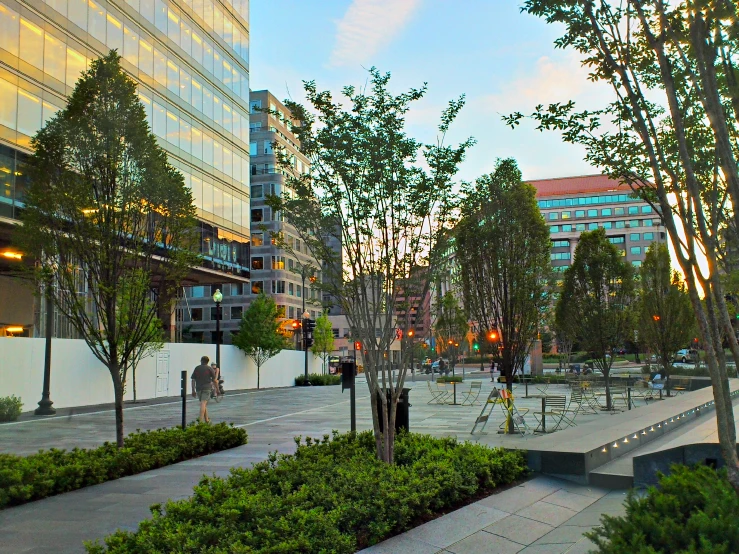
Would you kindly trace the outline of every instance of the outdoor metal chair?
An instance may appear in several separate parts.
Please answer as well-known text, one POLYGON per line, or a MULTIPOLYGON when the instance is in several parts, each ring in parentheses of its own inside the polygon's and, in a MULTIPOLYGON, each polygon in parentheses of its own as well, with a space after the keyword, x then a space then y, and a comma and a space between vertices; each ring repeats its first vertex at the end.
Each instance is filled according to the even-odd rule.
POLYGON ((545 410, 541 411, 534 411, 533 413, 538 423, 538 425, 535 431, 541 430, 547 432, 545 421, 547 417, 551 418, 554 426, 550 426, 550 433, 559 430, 563 424, 567 426, 574 426, 575 424, 572 420, 566 416, 567 400, 566 396, 547 396, 545 399, 545 410))
POLYGON ((471 406, 477 403, 478 398, 481 392, 482 382, 480 381, 473 381, 470 386, 470 391, 462 391, 462 400, 461 405, 469 405, 471 406))
POLYGON ((429 390, 431 394, 431 400, 426 404, 430 404, 434 403, 439 404, 444 404, 447 397, 451 394, 447 390, 439 388, 438 383, 434 389, 430 381, 427 383, 429 390))
POLYGON ((571 392, 569 403, 566 412, 574 414, 572 418, 574 420, 578 414, 596 414, 597 410, 593 406, 589 400, 583 393, 582 389, 577 388, 573 388, 571 392))
POLYGON ((550 385, 550 379, 546 378, 543 383, 540 384, 536 386, 537 390, 541 393, 539 394, 545 395, 550 385))

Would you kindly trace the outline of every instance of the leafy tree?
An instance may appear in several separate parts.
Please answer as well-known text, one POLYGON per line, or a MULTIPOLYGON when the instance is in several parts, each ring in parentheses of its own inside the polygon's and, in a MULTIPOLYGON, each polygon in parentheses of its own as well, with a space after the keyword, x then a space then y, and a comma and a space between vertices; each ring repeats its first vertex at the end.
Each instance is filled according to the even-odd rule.
MULTIPOLYGON (((726 229, 736 229, 739 218, 739 152, 735 145, 739 129, 739 86, 737 53, 739 49, 737 3, 720 0, 666 2, 659 0, 616 2, 609 0, 525 0, 523 10, 562 27, 563 35, 554 42, 557 46, 576 50, 590 71, 589 79, 609 85, 614 92, 611 101, 598 109, 578 111, 573 101, 538 106, 532 116, 541 128, 561 131, 565 141, 585 146, 588 160, 612 177, 630 185, 635 192, 658 208, 675 249, 675 258, 683 273, 703 345, 715 399, 719 443, 733 486, 739 491, 739 458, 736 451, 736 430, 723 345, 725 339, 735 359, 739 359, 739 344, 734 333, 718 263, 726 229), (706 259, 708 272, 699 267, 706 259)), ((519 112, 505 119, 514 126, 524 117, 519 112)))
MULTIPOLYGON (((312 255, 322 263, 322 293, 336 300, 346 315, 353 337, 362 342, 364 363, 371 400, 376 451, 379 459, 391 464, 394 458, 395 418, 397 404, 406 376, 407 364, 403 362, 397 375, 393 376, 388 353, 395 338, 397 308, 401 298, 405 313, 411 314, 407 291, 399 286, 421 266, 434 267, 434 246, 448 220, 452 202, 452 178, 472 141, 468 140, 457 147, 446 146, 443 138, 464 103, 463 98, 450 103, 441 115, 440 138, 435 144, 425 145, 405 133, 406 117, 412 104, 424 97, 426 86, 396 95, 388 91, 390 76, 371 68, 368 85, 360 90, 348 85, 341 91, 347 106, 335 101, 330 91, 319 92, 314 82, 305 82, 305 88, 310 110, 292 101, 285 102, 298 125, 291 127, 312 167, 309 173, 299 172, 292 158, 278 150, 278 157, 290 193, 269 200, 274 210, 283 211, 312 255), (379 432, 382 413, 384 433, 379 432)), ((413 294, 419 305, 428 290, 429 277, 419 294, 413 294)))
POLYGON ((619 249, 609 241, 603 228, 582 233, 575 251, 574 263, 565 272, 564 288, 559 300, 558 308, 564 312, 568 303, 577 315, 577 334, 581 345, 592 357, 597 368, 601 370, 605 379, 607 409, 611 409, 610 384, 610 374, 614 352, 632 332, 631 306, 634 300, 634 276, 632 266, 623 261, 619 249))
POLYGON ((553 328, 556 338, 561 360, 564 364, 564 368, 569 368, 573 347, 577 339, 578 327, 578 315, 575 303, 557 301, 554 308, 553 328))
POLYGON ((469 329, 468 320, 456 297, 452 291, 447 291, 442 297, 437 307, 437 315, 434 324, 434 328, 438 342, 441 346, 442 351, 446 351, 448 358, 449 356, 452 371, 454 374, 455 359, 458 349, 453 345, 461 343, 469 329))
POLYGON ((280 332, 280 313, 273 298, 267 297, 264 293, 260 294, 243 314, 238 333, 233 338, 233 343, 257 364, 257 388, 260 389, 260 374, 261 366, 269 359, 275 356, 283 349, 287 347, 287 342, 285 338, 280 332))
POLYGON ((665 244, 655 244, 648 250, 640 272, 641 282, 638 316, 640 342, 653 352, 659 356, 667 382, 669 396, 669 377, 671 366, 670 360, 676 351, 690 343, 695 333, 694 315, 688 294, 679 274, 671 270, 669 250, 665 244))
POLYGON ((145 111, 136 94, 136 84, 122 72, 117 54, 113 51, 105 57, 94 61, 78 82, 66 108, 49 121, 32 140, 34 151, 26 168, 31 181, 22 215, 23 227, 16 239, 21 247, 37 260, 34 276, 38 284, 49 278, 56 284, 55 304, 109 371, 113 382, 117 445, 123 446, 123 396, 128 370, 151 337, 158 313, 143 282, 157 287, 160 300, 171 296, 191 265, 197 263, 195 213, 190 191, 185 187, 183 176, 167 163, 165 151, 158 147, 145 119, 145 111))
POLYGON ((494 172, 478 178, 474 184, 465 187, 461 208, 462 217, 455 231, 457 261, 459 265, 465 306, 471 316, 485 329, 496 330, 501 373, 505 375, 508 388, 512 388, 512 377, 518 371, 522 371, 532 343, 536 339, 540 318, 540 309, 545 303, 546 279, 550 271, 549 255, 551 246, 549 232, 537 205, 535 189, 522 181, 520 172, 514 159, 497 160, 494 172))
POLYGON ((313 345, 311 348, 314 354, 319 356, 322 360, 322 365, 323 373, 326 373, 326 363, 334 348, 334 337, 332 324, 326 313, 322 313, 316 320, 316 324, 313 333, 313 345))

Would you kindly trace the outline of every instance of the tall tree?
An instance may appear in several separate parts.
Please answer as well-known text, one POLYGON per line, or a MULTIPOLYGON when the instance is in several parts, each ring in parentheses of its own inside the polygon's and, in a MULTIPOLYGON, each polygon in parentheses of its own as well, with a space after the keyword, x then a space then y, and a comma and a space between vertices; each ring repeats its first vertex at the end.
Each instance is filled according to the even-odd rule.
MULTIPOLYGON (((733 330, 718 263, 724 229, 736 226, 739 216, 739 151, 734 147, 739 130, 739 41, 737 3, 721 0, 668 2, 655 0, 617 2, 610 0, 525 0, 523 10, 564 27, 564 34, 554 42, 557 46, 577 50, 590 71, 590 79, 610 85, 614 94, 610 103, 596 110, 577 111, 573 101, 539 106, 533 114, 541 129, 561 130, 566 141, 586 146, 587 159, 613 177, 628 184, 641 196, 657 206, 675 248, 676 260, 682 271, 703 342, 715 400, 719 443, 733 486, 739 491, 739 458, 736 451, 736 429, 722 342, 726 339, 735 359, 739 359, 739 347, 733 330), (709 268, 705 273, 701 268, 704 258, 709 268)), ((505 119, 515 126, 523 116, 519 112, 505 119)))
POLYGON ((322 362, 322 368, 324 374, 326 371, 326 363, 334 349, 334 337, 332 324, 327 315, 324 311, 316 320, 316 324, 313 333, 313 344, 311 349, 313 353, 321 358, 322 362))
MULTIPOLYGON (((371 68, 367 86, 359 90, 349 85, 341 91, 347 106, 335 101, 330 91, 319 92, 314 82, 305 82, 305 90, 310 109, 286 100, 293 120, 301 122, 292 128, 299 140, 301 150, 311 163, 310 173, 300 172, 292 157, 279 153, 280 165, 291 193, 270 200, 274 209, 284 211, 315 258, 322 261, 322 292, 337 301, 346 315, 353 337, 362 342, 367 383, 370 390, 376 450, 379 459, 392 463, 394 457, 395 421, 396 408, 406 376, 407 364, 394 376, 391 370, 390 347, 396 336, 396 318, 398 299, 406 296, 399 283, 409 278, 414 270, 421 266, 435 267, 428 257, 448 217, 451 204, 452 179, 471 141, 454 148, 445 144, 444 137, 464 103, 463 98, 450 103, 441 115, 437 144, 425 145, 406 133, 406 116, 412 104, 424 97, 426 86, 396 95, 388 91, 390 76, 371 68)), ((425 291, 415 297, 420 303, 425 291)), ((412 312, 406 304, 405 313, 412 312)))
POLYGON ((696 328, 694 315, 687 290, 678 273, 671 269, 669 251, 665 244, 655 244, 648 250, 640 272, 641 281, 638 316, 640 342, 659 356, 667 383, 669 396, 669 376, 671 372, 671 359, 675 352, 689 344, 694 336, 696 328))
POLYGON ((158 313, 150 300, 152 291, 141 286, 143 281, 158 289, 160 298, 171 294, 198 258, 194 251, 196 242, 195 209, 181 174, 167 163, 166 156, 151 133, 133 81, 124 75, 114 50, 108 56, 94 61, 78 82, 66 108, 49 121, 32 140, 34 151, 26 168, 31 182, 22 216, 23 226, 16 238, 20 246, 37 260, 35 276, 40 283, 49 274, 56 285, 55 304, 110 372, 114 389, 117 444, 123 445, 123 397, 128 368, 146 343, 152 339, 151 330, 158 313))
POLYGON ((570 304, 578 314, 577 323, 578 338, 581 345, 592 357, 597 368, 602 371, 605 381, 607 409, 611 409, 610 384, 610 372, 615 351, 633 332, 632 304, 634 300, 634 273, 631 264, 624 262, 618 248, 609 241, 603 228, 582 233, 575 251, 574 263, 565 272, 564 288, 559 300, 559 309, 565 310, 564 304, 570 304))
POLYGON ((280 313, 273 298, 267 296, 261 292, 252 302, 247 310, 243 313, 238 333, 233 337, 233 344, 243 351, 246 355, 254 361, 257 366, 257 388, 260 389, 260 378, 261 366, 269 359, 273 357, 286 347, 288 342, 280 331, 280 313))
POLYGON ((454 373, 455 359, 458 349, 455 345, 460 343, 464 340, 469 330, 468 320, 456 297, 452 291, 447 291, 441 298, 436 309, 436 318, 434 322, 434 330, 437 338, 437 342, 441 345, 441 352, 445 351, 450 359, 451 369, 454 373))
POLYGON ((550 272, 550 245, 549 231, 538 208, 535 188, 522 181, 520 172, 514 159, 497 160, 494 172, 478 178, 474 184, 465 187, 461 208, 461 219, 455 231, 457 261, 460 271, 465 308, 483 329, 496 330, 501 372, 505 376, 508 388, 512 388, 513 374, 522 371, 532 343, 537 337, 541 308, 545 303, 546 280, 550 272))

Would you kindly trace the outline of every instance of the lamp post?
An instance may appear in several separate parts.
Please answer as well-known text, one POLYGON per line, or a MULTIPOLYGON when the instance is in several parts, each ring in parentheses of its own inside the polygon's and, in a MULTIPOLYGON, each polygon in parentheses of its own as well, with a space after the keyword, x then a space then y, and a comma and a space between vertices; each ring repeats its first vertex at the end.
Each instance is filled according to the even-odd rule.
POLYGON ((413 338, 415 334, 413 329, 410 329, 407 334, 408 338, 410 342, 411 356, 411 366, 412 380, 415 381, 414 362, 414 349, 413 338))
POLYGON ((34 411, 35 415, 52 415, 56 414, 56 410, 52 407, 53 403, 50 399, 50 380, 52 339, 53 325, 53 290, 50 278, 46 285, 45 295, 46 299, 45 346, 45 351, 44 372, 42 398, 38 403, 38 408, 34 411))
POLYGON ((306 310, 302 313, 303 322, 303 326, 302 324, 303 332, 303 341, 305 353, 304 365, 305 385, 309 385, 308 372, 308 340, 307 335, 308 325, 310 317, 310 313, 306 310))
POLYGON ((213 295, 213 299, 216 305, 216 364, 219 369, 221 368, 220 359, 220 344, 221 340, 220 323, 221 315, 220 311, 220 307, 223 297, 223 296, 219 289, 217 289, 213 295))

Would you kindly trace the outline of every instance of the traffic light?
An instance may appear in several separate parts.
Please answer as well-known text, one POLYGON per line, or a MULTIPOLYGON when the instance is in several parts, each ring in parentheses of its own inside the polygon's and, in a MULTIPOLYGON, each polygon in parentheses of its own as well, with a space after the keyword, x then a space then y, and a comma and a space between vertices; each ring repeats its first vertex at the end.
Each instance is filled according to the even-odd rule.
POLYGON ((479 351, 479 345, 478 343, 474 343, 473 346, 473 350, 478 351, 479 351))
POLYGON ((497 340, 498 338, 498 332, 495 330, 491 330, 488 335, 488 339, 493 342, 497 340))
POLYGON ((313 344, 314 342, 313 337, 309 336, 308 335, 305 339, 305 345, 306 349, 310 348, 313 344))
POLYGON ((362 346, 360 341, 355 341, 354 344, 354 350, 359 351, 363 350, 362 349, 362 346))
POLYGON ((407 334, 408 338, 412 338, 414 336, 414 332, 411 328, 411 330, 409 330, 407 334))
POLYGON ((297 330, 300 326, 300 322, 297 320, 293 320, 292 324, 292 328, 293 330, 297 330))
POLYGON ((305 322, 305 329, 308 334, 312 335, 313 331, 314 330, 316 325, 316 321, 311 319, 306 319, 305 322))

